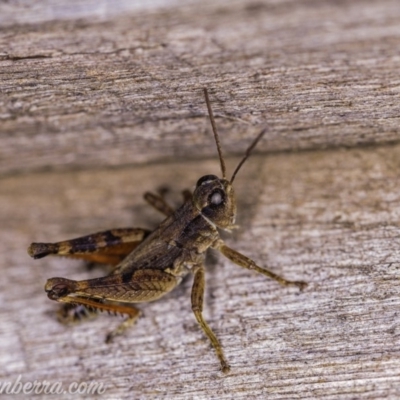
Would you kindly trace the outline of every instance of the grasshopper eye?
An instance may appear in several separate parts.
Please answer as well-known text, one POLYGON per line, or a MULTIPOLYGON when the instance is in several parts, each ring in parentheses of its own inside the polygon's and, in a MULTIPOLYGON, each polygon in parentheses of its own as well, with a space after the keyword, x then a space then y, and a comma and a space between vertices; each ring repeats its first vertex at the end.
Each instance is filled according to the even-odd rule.
POLYGON ((224 193, 220 189, 216 189, 209 197, 209 203, 212 205, 220 205, 223 201, 224 197, 224 193))

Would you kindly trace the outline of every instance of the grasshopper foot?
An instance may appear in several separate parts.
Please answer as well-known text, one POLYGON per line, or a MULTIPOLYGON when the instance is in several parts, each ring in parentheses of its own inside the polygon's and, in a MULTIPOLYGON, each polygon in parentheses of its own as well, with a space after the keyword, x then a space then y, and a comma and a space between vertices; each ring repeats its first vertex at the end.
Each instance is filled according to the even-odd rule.
POLYGON ((113 331, 107 334, 106 337, 105 342, 107 343, 111 343, 114 339, 116 336, 120 336, 121 335, 130 327, 136 322, 139 317, 141 313, 138 309, 132 308, 132 311, 130 316, 124 321, 113 331))
POLYGON ((297 286, 300 290, 300 291, 304 291, 303 290, 308 284, 307 282, 301 281, 294 281, 290 283, 294 284, 293 285, 297 286))
POLYGON ((226 361, 222 362, 221 363, 221 370, 223 373, 227 373, 229 372, 231 367, 230 366, 226 361))

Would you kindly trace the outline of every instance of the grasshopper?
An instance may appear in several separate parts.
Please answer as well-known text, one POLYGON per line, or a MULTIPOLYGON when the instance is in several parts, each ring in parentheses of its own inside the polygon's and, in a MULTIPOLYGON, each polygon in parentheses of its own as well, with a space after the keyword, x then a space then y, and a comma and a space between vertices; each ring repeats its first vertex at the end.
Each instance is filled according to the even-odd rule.
POLYGON ((289 281, 266 269, 262 268, 250 259, 226 245, 219 235, 219 229, 228 231, 235 228, 236 204, 233 183, 236 176, 243 164, 267 130, 263 129, 251 144, 229 180, 226 177, 226 168, 207 90, 204 90, 205 99, 219 157, 222 178, 212 175, 205 175, 198 180, 193 193, 187 190, 183 192, 184 202, 175 212, 168 204, 161 195, 147 193, 143 196, 147 202, 167 217, 153 232, 136 228, 114 229, 70 240, 53 243, 32 243, 28 249, 28 254, 37 259, 50 255, 68 256, 93 262, 109 264, 114 267, 110 273, 103 277, 78 281, 57 277, 49 279, 45 285, 45 290, 49 298, 63 304, 65 309, 59 314, 68 319, 68 312, 74 310, 73 319, 83 314, 82 310, 105 311, 127 315, 127 319, 105 337, 108 343, 116 336, 121 334, 138 319, 141 312, 130 304, 157 300, 179 285, 184 277, 190 273, 194 275, 191 297, 192 310, 198 323, 212 344, 220 363, 223 372, 229 371, 230 367, 224 355, 221 344, 203 317, 203 301, 205 286, 205 271, 204 262, 206 251, 210 248, 220 251, 227 258, 239 266, 255 271, 275 280, 283 285, 294 285, 302 289, 307 283, 300 281, 289 281))

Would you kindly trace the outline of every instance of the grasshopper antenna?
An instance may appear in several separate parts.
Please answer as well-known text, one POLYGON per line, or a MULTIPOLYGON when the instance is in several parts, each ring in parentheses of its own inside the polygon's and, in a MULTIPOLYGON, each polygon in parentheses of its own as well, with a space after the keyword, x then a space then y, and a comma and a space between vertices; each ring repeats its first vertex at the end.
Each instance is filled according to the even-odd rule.
POLYGON ((212 110, 208 94, 207 88, 204 88, 204 92, 206 104, 208 109, 209 116, 213 131, 215 140, 216 143, 219 156, 222 175, 222 176, 225 180, 226 176, 226 168, 223 156, 219 139, 212 110))
POLYGON ((251 144, 246 151, 245 155, 241 161, 239 163, 231 177, 230 184, 232 184, 238 172, 244 163, 250 155, 252 151, 255 147, 259 141, 267 131, 267 128, 264 128, 254 140, 251 144))

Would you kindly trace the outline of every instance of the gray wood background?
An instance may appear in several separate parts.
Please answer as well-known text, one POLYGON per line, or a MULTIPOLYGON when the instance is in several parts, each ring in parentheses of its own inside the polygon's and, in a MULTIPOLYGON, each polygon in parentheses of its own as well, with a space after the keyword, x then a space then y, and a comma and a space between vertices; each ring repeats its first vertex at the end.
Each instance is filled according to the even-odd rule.
POLYGON ((6 382, 61 382, 64 390, 72 383, 103 383, 107 391, 97 398, 122 399, 172 398, 177 399, 400 398, 399 268, 400 264, 400 131, 399 127, 400 3, 394 0, 320 1, 316 0, 276 1, 154 1, 62 1, 0 2, 0 269, 0 385, 6 382), (141 193, 168 185, 172 202, 179 204, 179 191, 192 186, 201 175, 220 171, 201 88, 208 86, 230 172, 253 137, 265 126, 271 128, 236 180, 240 229, 225 238, 228 244, 285 277, 306 280, 310 285, 301 293, 242 269, 214 253, 209 256, 205 316, 221 340, 233 371, 223 376, 213 352, 190 311, 190 279, 163 300, 142 306, 145 316, 124 338, 106 346, 104 336, 120 319, 104 315, 82 325, 66 327, 57 323, 54 313, 58 305, 48 300, 42 288, 47 278, 58 276, 80 279, 101 275, 101 270, 87 271, 80 262, 53 258, 34 261, 25 252, 30 242, 61 240, 113 227, 136 226, 153 228, 162 218, 142 201, 141 193))

